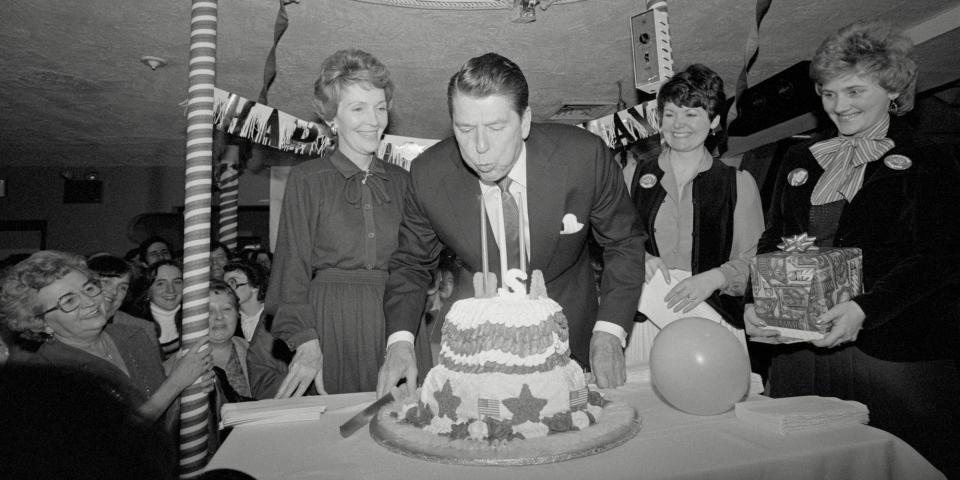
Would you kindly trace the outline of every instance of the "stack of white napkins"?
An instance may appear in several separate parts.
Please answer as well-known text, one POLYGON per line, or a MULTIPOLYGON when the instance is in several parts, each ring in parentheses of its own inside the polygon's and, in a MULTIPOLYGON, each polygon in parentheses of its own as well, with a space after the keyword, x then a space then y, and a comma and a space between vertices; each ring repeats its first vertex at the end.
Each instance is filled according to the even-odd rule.
POLYGON ((221 410, 220 429, 239 425, 280 423, 300 421, 316 421, 326 411, 325 400, 323 396, 306 396, 298 398, 266 400, 224 404, 221 410))
POLYGON ((807 396, 740 402, 735 405, 735 413, 738 418, 747 423, 775 433, 782 434, 807 431, 834 425, 861 424, 868 424, 869 412, 866 406, 860 402, 843 400, 833 397, 807 396))

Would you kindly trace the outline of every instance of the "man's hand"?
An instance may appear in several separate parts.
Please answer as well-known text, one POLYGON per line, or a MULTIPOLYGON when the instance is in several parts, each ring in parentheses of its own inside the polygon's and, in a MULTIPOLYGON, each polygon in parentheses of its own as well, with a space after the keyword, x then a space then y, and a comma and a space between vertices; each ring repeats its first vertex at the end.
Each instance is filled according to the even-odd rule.
POLYGON ((318 393, 324 394, 322 383, 322 365, 323 357, 318 340, 315 339, 304 343, 297 347, 295 355, 290 364, 288 373, 281 384, 275 398, 301 397, 315 379, 321 379, 317 384, 318 393))
POLYGON ((401 393, 403 397, 412 397, 416 392, 416 385, 418 373, 413 343, 406 341, 398 341, 387 347, 384 363, 379 372, 377 388, 377 396, 381 397, 390 391, 402 378, 406 379, 405 387, 401 393))
POLYGON ((819 347, 832 348, 856 341, 865 319, 865 314, 856 302, 848 301, 836 305, 821 316, 817 321, 818 325, 830 324, 830 329, 822 339, 810 341, 814 345, 819 347))
POLYGON ((756 315, 755 306, 753 303, 745 305, 744 317, 745 333, 750 337, 763 337, 767 343, 779 343, 778 338, 781 335, 778 331, 766 328, 767 324, 756 315))
POLYGON ((625 358, 623 350, 620 345, 620 340, 617 336, 601 331, 595 331, 592 336, 590 346, 590 363, 591 369, 594 374, 599 388, 611 388, 622 386, 626 380, 625 358))

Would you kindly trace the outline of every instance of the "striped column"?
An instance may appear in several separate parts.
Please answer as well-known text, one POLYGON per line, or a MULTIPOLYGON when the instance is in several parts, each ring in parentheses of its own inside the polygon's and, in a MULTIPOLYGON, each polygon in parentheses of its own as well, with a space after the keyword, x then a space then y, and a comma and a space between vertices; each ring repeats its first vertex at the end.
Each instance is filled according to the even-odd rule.
POLYGON ((237 168, 237 163, 239 156, 239 147, 231 144, 227 149, 225 159, 221 160, 221 170, 218 183, 219 187, 219 241, 225 245, 232 252, 237 252, 238 242, 238 198, 240 173, 237 168))
MULTIPOLYGON (((185 201, 184 218, 184 279, 182 342, 183 349, 205 340, 208 330, 209 250, 210 246, 213 146, 213 115, 217 30, 217 0, 192 0, 187 121, 185 201)), ((181 479, 200 477, 207 461, 207 427, 209 419, 208 399, 199 384, 193 384, 182 393, 181 400, 179 461, 181 479)))

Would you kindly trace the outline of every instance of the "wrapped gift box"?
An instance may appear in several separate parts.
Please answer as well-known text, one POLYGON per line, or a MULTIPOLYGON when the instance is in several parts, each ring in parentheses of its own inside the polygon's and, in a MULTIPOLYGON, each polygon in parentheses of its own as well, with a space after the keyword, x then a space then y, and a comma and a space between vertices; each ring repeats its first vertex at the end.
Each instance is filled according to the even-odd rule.
POLYGON ((803 341, 821 338, 828 326, 817 326, 817 319, 835 305, 849 300, 862 293, 862 255, 859 248, 828 248, 823 250, 791 251, 778 251, 756 256, 751 263, 751 270, 755 312, 771 328, 779 330, 783 339, 794 339, 803 341))

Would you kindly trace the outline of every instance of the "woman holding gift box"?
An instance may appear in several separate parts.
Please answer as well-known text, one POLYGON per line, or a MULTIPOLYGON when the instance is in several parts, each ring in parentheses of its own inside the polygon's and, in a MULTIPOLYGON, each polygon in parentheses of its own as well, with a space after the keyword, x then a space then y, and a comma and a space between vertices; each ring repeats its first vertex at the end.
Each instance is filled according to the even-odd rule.
MULTIPOLYGON (((755 254, 758 239, 763 230, 763 214, 757 184, 749 173, 724 164, 712 156, 705 143, 713 139, 721 126, 721 113, 726 104, 722 79, 712 70, 702 64, 693 64, 670 79, 660 89, 657 101, 663 139, 667 142, 659 156, 639 163, 634 173, 631 188, 634 203, 647 225, 645 272, 647 283, 659 270, 667 282, 671 282, 670 269, 683 270, 694 274, 674 284, 664 300, 669 308, 687 313, 703 301, 714 308, 743 340, 741 299, 749 276, 749 260, 755 254)), ((636 327, 641 336, 651 342, 656 332, 649 322, 643 322, 636 327)))
MULTIPOLYGON (((771 396, 821 395, 861 401, 870 408, 870 424, 904 438, 950 478, 960 478, 960 466, 954 451, 960 443, 960 375, 957 368, 959 295, 955 291, 960 282, 960 196, 958 163, 949 150, 922 138, 899 117, 912 109, 917 70, 910 40, 880 22, 861 22, 844 27, 823 42, 813 58, 810 71, 825 111, 836 126, 836 136, 822 141, 822 137, 789 149, 778 176, 766 229, 759 243, 758 254, 774 251, 781 238, 806 233, 817 238, 821 247, 860 248, 863 256, 863 293, 832 307, 817 320, 827 328, 824 338, 805 343, 780 346, 772 361, 769 386, 771 396)), ((745 318, 748 335, 776 340, 776 335, 757 316, 749 294, 745 318)))

